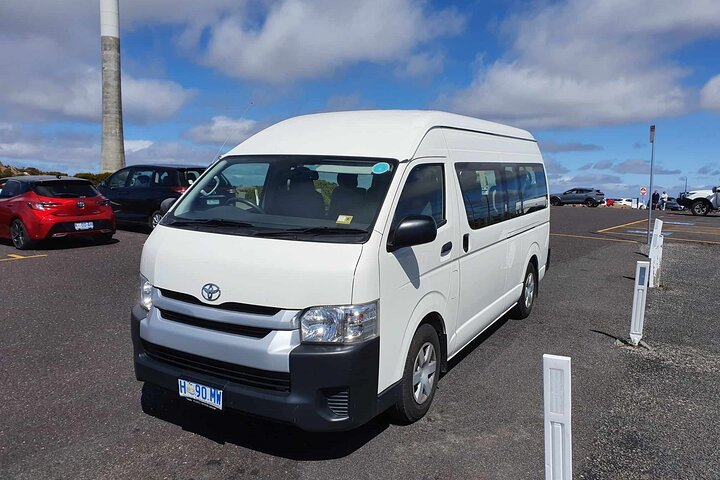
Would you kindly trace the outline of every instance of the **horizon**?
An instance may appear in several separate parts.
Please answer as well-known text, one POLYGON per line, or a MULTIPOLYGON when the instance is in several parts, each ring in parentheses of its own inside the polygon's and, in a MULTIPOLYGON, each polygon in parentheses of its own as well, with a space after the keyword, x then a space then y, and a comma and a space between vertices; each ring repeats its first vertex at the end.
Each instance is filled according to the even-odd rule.
MULTIPOLYGON (((571 0, 543 2, 379 0, 352 2, 282 0, 276 3, 224 0, 203 2, 120 0, 120 19, 126 163, 208 163, 263 128, 289 117, 314 112, 367 109, 440 109, 528 129, 536 138, 545 159, 550 191, 561 192, 574 187, 600 188, 609 198, 640 198, 639 187, 649 188, 650 124, 657 125, 653 190, 674 195, 685 189, 685 177, 690 191, 720 185, 720 164, 714 143, 720 124, 720 2, 700 0, 669 4, 612 0, 571 0)), ((5 72, 0 80, 0 162, 6 165, 68 172, 99 172, 101 131, 100 32, 99 1, 64 4, 43 0, 32 3, 8 0, 0 17, 0 48, 5 72)))

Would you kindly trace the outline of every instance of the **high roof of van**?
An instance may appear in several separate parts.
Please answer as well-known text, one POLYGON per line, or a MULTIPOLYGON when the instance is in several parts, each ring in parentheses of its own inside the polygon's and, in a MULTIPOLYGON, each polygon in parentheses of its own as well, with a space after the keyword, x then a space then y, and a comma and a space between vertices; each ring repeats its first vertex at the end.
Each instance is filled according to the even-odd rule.
POLYGON ((461 115, 437 111, 385 110, 357 111, 323 113, 299 116, 282 121, 263 130, 229 151, 226 155, 297 154, 331 155, 403 159, 411 159, 425 135, 431 128, 446 127, 474 131, 534 141, 533 136, 525 130, 461 115))

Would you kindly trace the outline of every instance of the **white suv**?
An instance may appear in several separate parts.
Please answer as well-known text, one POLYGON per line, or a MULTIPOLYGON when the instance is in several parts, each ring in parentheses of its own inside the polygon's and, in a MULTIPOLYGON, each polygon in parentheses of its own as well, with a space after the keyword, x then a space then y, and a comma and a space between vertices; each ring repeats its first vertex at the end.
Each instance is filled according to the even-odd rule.
POLYGON ((683 193, 678 200, 679 204, 689 209, 693 215, 700 215, 705 216, 711 211, 720 209, 720 187, 714 187, 710 190, 701 190, 683 193))

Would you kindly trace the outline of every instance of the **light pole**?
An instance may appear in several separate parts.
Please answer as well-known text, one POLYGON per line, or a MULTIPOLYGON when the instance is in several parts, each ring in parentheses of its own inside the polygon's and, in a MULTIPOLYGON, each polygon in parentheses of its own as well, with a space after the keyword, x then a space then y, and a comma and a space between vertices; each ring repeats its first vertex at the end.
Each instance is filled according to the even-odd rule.
POLYGON ((651 125, 650 128, 651 157, 650 170, 650 178, 649 191, 650 199, 648 211, 647 239, 648 246, 650 244, 651 240, 652 210, 653 206, 653 178, 654 156, 654 151, 655 129, 656 129, 655 125, 651 125))

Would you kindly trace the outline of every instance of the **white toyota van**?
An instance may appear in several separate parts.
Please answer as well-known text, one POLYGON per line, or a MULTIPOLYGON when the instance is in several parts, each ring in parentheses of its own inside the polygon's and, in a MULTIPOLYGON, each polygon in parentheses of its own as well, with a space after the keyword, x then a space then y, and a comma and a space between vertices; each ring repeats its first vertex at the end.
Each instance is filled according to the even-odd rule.
POLYGON ((523 319, 530 314, 549 261, 549 200, 543 160, 532 134, 519 129, 449 113, 421 111, 360 111, 307 115, 283 121, 249 138, 211 165, 167 213, 145 243, 141 259, 140 300, 131 313, 136 379, 157 385, 212 408, 236 410, 296 425, 307 431, 354 429, 389 408, 402 423, 418 420, 429 410, 438 382, 450 359, 504 314, 523 319))

